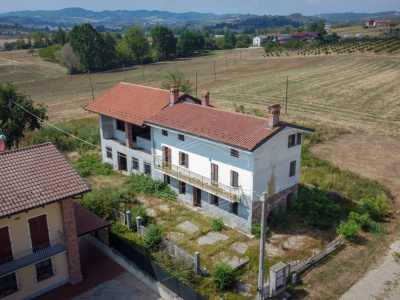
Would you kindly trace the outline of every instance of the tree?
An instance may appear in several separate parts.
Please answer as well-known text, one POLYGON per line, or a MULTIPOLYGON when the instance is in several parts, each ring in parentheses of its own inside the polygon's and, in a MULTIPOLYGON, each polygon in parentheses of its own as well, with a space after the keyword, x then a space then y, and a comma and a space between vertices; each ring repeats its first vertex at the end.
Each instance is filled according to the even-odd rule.
POLYGON ((66 34, 64 30, 60 27, 58 27, 58 30, 54 33, 52 37, 53 43, 57 44, 61 44, 63 46, 66 42, 66 34))
POLYGON ((196 52, 200 51, 204 49, 205 42, 204 38, 201 34, 194 32, 192 32, 187 30, 179 36, 177 46, 179 55, 184 57, 193 55, 196 52))
POLYGON ((45 40, 42 40, 47 36, 44 32, 40 31, 35 31, 32 36, 34 41, 34 48, 42 48, 46 46, 46 44, 45 40))
POLYGON ((40 121, 35 117, 13 103, 12 104, 12 115, 10 112, 9 100, 13 101, 32 113, 42 119, 47 119, 46 114, 47 107, 43 104, 39 104, 35 107, 33 101, 26 95, 18 91, 13 83, 9 82, 5 84, 1 83, 0 86, 0 126, 3 130, 3 133, 7 138, 5 142, 8 149, 12 149, 13 143, 18 149, 19 142, 24 136, 24 131, 28 130, 32 131, 41 127, 40 121))
POLYGON ((133 58, 135 61, 139 62, 149 56, 149 44, 143 32, 143 28, 139 26, 135 26, 131 27, 128 27, 123 38, 123 39, 133 58))
POLYGON ((79 58, 78 57, 75 53, 70 45, 71 44, 65 44, 59 53, 55 53, 55 55, 60 57, 60 64, 65 67, 67 68, 69 74, 73 74, 77 72, 80 68, 79 58))
POLYGON ((176 45, 177 41, 172 31, 164 26, 157 25, 151 29, 151 36, 153 40, 152 44, 152 48, 156 51, 157 57, 161 57, 165 54, 166 59, 174 56, 176 52, 176 45))
POLYGON ((33 46, 31 46, 27 52, 29 55, 30 53, 32 57, 35 51, 33 46))
POLYGON ((104 42, 102 48, 101 46, 101 51, 99 55, 100 57, 101 64, 103 69, 107 69, 112 67, 114 65, 116 56, 116 46, 115 48, 116 43, 115 39, 111 36, 111 34, 107 32, 107 33, 103 35, 103 38, 104 42))
POLYGON ((193 84, 191 83, 190 83, 189 79, 186 79, 184 73, 178 69, 172 69, 174 70, 169 70, 167 75, 164 78, 162 82, 161 88, 169 90, 171 85, 177 85, 181 91, 185 93, 190 94, 192 93, 192 88, 193 84))

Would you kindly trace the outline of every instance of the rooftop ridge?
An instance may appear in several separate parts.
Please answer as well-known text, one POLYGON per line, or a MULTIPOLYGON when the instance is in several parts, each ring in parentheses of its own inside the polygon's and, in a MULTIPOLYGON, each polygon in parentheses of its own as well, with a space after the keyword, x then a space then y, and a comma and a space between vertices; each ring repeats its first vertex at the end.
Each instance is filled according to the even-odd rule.
POLYGON ((3 155, 10 154, 18 152, 21 152, 29 150, 46 146, 50 145, 54 145, 50 142, 46 142, 46 143, 39 144, 25 147, 21 148, 8 150, 9 151, 0 152, 0 156, 3 155))
MULTIPOLYGON (((149 86, 140 85, 132 83, 122 82, 118 83, 121 84, 132 86, 144 88, 151 89, 159 91, 163 91, 168 93, 169 95, 169 90, 164 89, 160 88, 153 87, 149 86)), ((182 95, 186 94, 181 91, 180 92, 178 92, 182 95)), ((117 83, 116 87, 118 85, 117 83)))

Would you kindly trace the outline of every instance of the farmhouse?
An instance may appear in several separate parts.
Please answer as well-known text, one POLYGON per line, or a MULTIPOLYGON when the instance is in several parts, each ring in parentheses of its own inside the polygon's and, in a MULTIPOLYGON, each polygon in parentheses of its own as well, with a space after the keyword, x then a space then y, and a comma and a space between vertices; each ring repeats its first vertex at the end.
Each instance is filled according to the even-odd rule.
POLYGON ((253 39, 253 45, 256 46, 261 46, 261 45, 269 40, 274 41, 274 42, 282 39, 286 37, 289 37, 289 35, 279 34, 275 34, 275 33, 273 34, 268 34, 255 36, 253 39))
POLYGON ((387 27, 391 25, 391 21, 389 20, 373 20, 369 19, 371 20, 367 20, 364 27, 367 28, 387 27))
POLYGON ((264 43, 268 41, 268 40, 281 43, 281 44, 290 41, 305 41, 309 42, 314 41, 318 37, 318 33, 308 32, 294 32, 296 33, 288 34, 270 34, 255 36, 253 39, 253 45, 256 46, 260 46, 264 43))
POLYGON ((310 32, 295 32, 290 35, 290 37, 295 39, 299 41, 305 41, 309 42, 316 41, 314 40, 318 37, 318 33, 310 32))
POLYGON ((206 91, 201 91, 201 99, 197 99, 189 95, 180 93, 178 86, 171 86, 170 91, 124 83, 120 83, 84 108, 99 114, 103 157, 103 161, 113 164, 115 168, 127 174, 148 173, 152 178, 166 181, 177 193, 179 199, 212 215, 222 217, 228 224, 249 232, 252 223, 260 220, 260 198, 265 190, 269 193, 268 210, 278 205, 289 206, 297 190, 299 175, 302 136, 303 132, 313 133, 313 130, 280 121, 280 104, 270 105, 268 119, 221 110, 210 106, 210 94, 206 91))
MULTIPOLYGON (((73 284, 82 280, 80 260, 78 245, 78 234, 88 232, 82 229, 82 221, 75 217, 75 210, 81 206, 73 201, 73 197, 91 191, 87 185, 51 143, 47 143, 30 147, 0 153, 0 163, 2 170, 0 181, 0 298, 10 295, 7 299, 27 299, 32 298, 58 286, 69 282, 73 284)), ((89 220, 95 220, 103 227, 109 224, 82 207, 79 211, 85 210, 82 216, 87 226, 89 220)))

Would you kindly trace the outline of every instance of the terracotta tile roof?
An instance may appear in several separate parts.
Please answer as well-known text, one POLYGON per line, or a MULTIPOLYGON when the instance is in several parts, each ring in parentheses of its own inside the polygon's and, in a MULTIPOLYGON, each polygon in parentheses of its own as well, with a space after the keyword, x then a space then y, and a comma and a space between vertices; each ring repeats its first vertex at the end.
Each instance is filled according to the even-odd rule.
POLYGON ((191 134, 213 140, 248 150, 252 150, 267 138, 271 136, 288 124, 282 122, 277 126, 273 128, 267 128, 269 119, 256 117, 244 114, 230 112, 210 107, 187 103, 178 103, 173 106, 168 106, 153 116, 146 120, 146 123, 162 126, 191 134))
POLYGON ((104 220, 78 203, 74 201, 73 204, 75 213, 75 217, 77 232, 77 236, 81 236, 83 235, 102 228, 106 227, 110 225, 110 223, 105 220, 104 220))
POLYGON ((55 147, 50 143, 47 143, 34 146, 0 153, 0 164, 1 168, 0 185, 0 218, 23 211, 90 191, 90 189, 83 180, 55 147))
MULTIPOLYGON (((165 90, 149 87, 132 84, 123 83, 119 83, 104 94, 85 107, 84 109, 97 113, 108 116, 134 124, 141 126, 144 122, 145 119, 153 115, 170 103, 170 94, 169 90, 165 90)), ((180 96, 184 95, 182 92, 180 96)))

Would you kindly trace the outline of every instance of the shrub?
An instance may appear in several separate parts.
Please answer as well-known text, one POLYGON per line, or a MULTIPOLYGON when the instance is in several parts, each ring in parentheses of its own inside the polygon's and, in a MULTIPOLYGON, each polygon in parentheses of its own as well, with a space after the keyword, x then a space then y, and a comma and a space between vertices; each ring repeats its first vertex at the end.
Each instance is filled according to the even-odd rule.
POLYGON ((146 210, 142 205, 138 204, 134 206, 133 206, 131 210, 132 224, 134 230, 137 230, 136 221, 136 217, 140 216, 141 218, 141 223, 144 227, 148 222, 149 218, 146 210))
MULTIPOLYGON (((251 229, 251 233, 257 237, 258 238, 262 237, 261 236, 261 223, 253 223, 251 229)), ((266 234, 268 234, 270 230, 270 229, 267 225, 266 227, 266 234)))
POLYGON ((85 155, 78 159, 77 163, 75 167, 80 176, 85 177, 87 177, 91 175, 109 175, 113 173, 114 172, 112 164, 104 163, 103 164, 101 156, 95 154, 93 155, 85 155))
POLYGON ((111 209, 119 209, 121 199, 114 197, 112 192, 109 188, 104 190, 92 190, 92 192, 83 195, 82 199, 76 200, 85 207, 99 216, 104 219, 111 219, 111 209))
POLYGON ((337 229, 337 233, 343 234, 343 235, 348 241, 353 242, 355 238, 358 234, 360 229, 360 225, 355 221, 354 220, 350 220, 346 223, 342 221, 337 229))
POLYGON ((211 223, 212 221, 212 229, 216 231, 221 231, 224 227, 224 223, 222 219, 220 218, 212 218, 211 223))
POLYGON ((154 180, 150 177, 142 174, 138 175, 131 175, 125 182, 128 186, 126 191, 140 192, 144 192, 146 196, 155 196, 163 199, 167 199, 176 200, 176 193, 169 188, 168 184, 158 180, 154 180))
POLYGON ((214 265, 214 271, 212 277, 213 277, 213 281, 219 291, 222 291, 227 289, 231 287, 235 284, 236 278, 236 276, 231 266, 229 265, 225 262, 221 262, 214 265))
POLYGON ((162 240, 162 230, 160 226, 154 223, 153 223, 148 226, 147 231, 144 237, 144 241, 146 248, 150 250, 151 251, 153 251, 157 249, 162 240))
POLYGON ((365 198, 360 200, 360 211, 363 213, 368 213, 372 220, 377 221, 381 221, 387 216, 387 212, 389 207, 388 205, 383 198, 384 197, 379 197, 375 198, 365 198))

